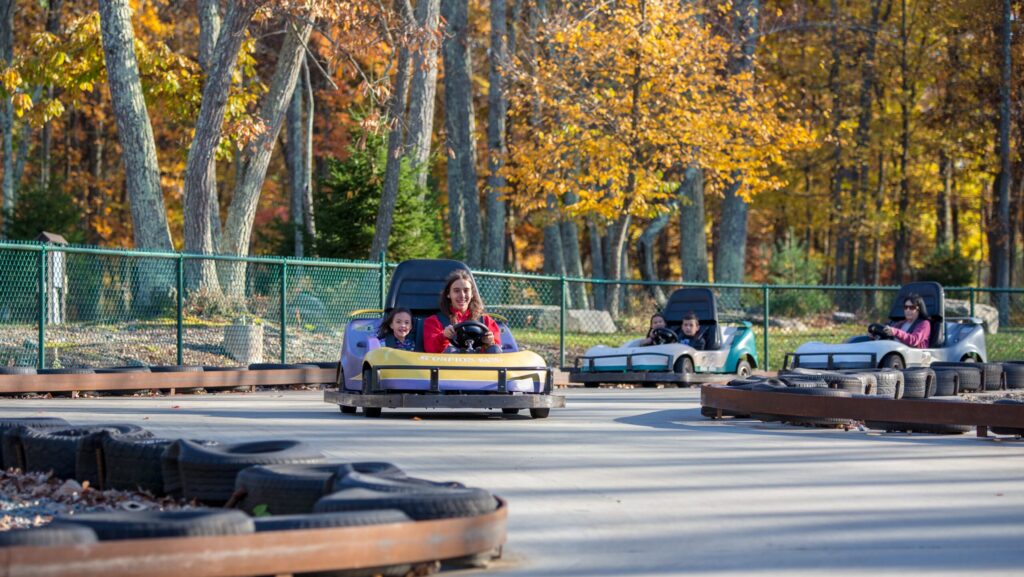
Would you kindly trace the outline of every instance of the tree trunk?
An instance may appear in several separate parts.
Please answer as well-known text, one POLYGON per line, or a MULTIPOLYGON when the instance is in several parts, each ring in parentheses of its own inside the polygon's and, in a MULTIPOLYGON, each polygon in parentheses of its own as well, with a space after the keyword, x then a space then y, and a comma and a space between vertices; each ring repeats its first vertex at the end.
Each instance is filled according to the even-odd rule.
MULTIPOLYGON (((590 242, 591 269, 591 276, 595 279, 605 279, 604 255, 602 239, 600 231, 594 217, 590 217, 587 222, 588 234, 590 242)), ((598 310, 607 310, 607 302, 605 296, 606 292, 603 284, 596 283, 592 285, 592 292, 594 303, 594 308, 598 310)))
POLYGON ((845 216, 845 194, 846 168, 844 164, 841 132, 841 127, 846 118, 846 113, 843 98, 841 77, 842 59, 844 47, 839 37, 840 23, 841 19, 837 0, 830 0, 832 29, 831 38, 831 64, 829 69, 828 84, 832 99, 831 115, 833 119, 830 135, 834 145, 832 153, 833 169, 831 184, 831 192, 833 211, 830 216, 829 236, 835 235, 835 241, 829 244, 835 249, 831 282, 841 284, 847 282, 843 277, 843 264, 846 252, 847 234, 841 225, 845 216))
POLYGON ((294 256, 300 258, 304 256, 305 211, 304 207, 305 189, 305 162, 302 114, 303 92, 303 83, 300 78, 297 82, 286 113, 286 146, 284 150, 289 176, 291 193, 290 206, 290 213, 292 222, 294 245, 294 256))
MULTIPOLYGON (((625 260, 623 254, 626 250, 626 243, 632 219, 632 215, 627 212, 620 214, 608 234, 608 247, 606 257, 606 265, 607 275, 610 280, 616 281, 625 279, 626 266, 624 266, 625 260)), ((606 302, 608 306, 607 310, 613 319, 618 318, 622 307, 622 284, 608 284, 605 292, 606 302)), ((628 188, 633 189, 632 182, 628 188)), ((630 175, 630 180, 636 177, 630 175)))
MULTIPOLYGON (((1002 17, 1000 29, 1000 48, 999 57, 1001 76, 997 125, 999 164, 999 170, 994 190, 996 208, 993 223, 993 236, 996 242, 990 249, 993 267, 992 286, 1002 289, 1010 288, 1009 269, 1010 191, 1012 186, 1010 128, 1012 117, 1011 101, 1012 91, 1012 59, 1011 42, 1013 17, 1011 0, 1002 0, 1002 17)), ((1004 291, 996 294, 996 301, 1001 323, 1009 323, 1009 293, 1004 291)))
MULTIPOLYGON (((13 172, 10 168, 14 166, 13 127, 14 114, 12 101, 11 97, 5 97, 0 105, 0 131, 2 131, 3 149, 3 164, 4 168, 1 187, 3 200, 2 206, 4 213, 11 214, 16 203, 16 185, 13 172)), ((0 61, 5 69, 13 61, 13 18, 15 10, 15 0, 0 0, 0 61)), ((2 238, 6 238, 9 225, 5 217, 2 238)))
POLYGON ((477 183, 475 135, 468 25, 468 0, 443 0, 441 9, 447 25, 442 46, 445 71, 445 128, 447 143, 447 173, 450 239, 451 252, 459 258, 464 258, 471 267, 479 266, 479 249, 477 239, 467 238, 467 228, 480 229, 477 183), (466 202, 476 198, 477 210, 467 209, 466 202), (475 219, 475 226, 467 226, 467 219, 475 219))
POLYGON ((684 180, 679 189, 680 205, 680 246, 683 282, 708 283, 707 238, 705 230, 704 187, 704 169, 692 164, 684 173, 684 180))
POLYGON ((954 163, 945 149, 939 151, 939 169, 942 180, 942 187, 938 193, 936 207, 936 233, 935 242, 936 246, 944 246, 948 248, 952 246, 952 229, 951 225, 952 215, 952 209, 951 205, 954 163))
POLYGON ((552 194, 548 194, 546 198, 547 202, 545 213, 548 219, 543 230, 543 274, 558 276, 565 274, 564 254, 559 223, 557 219, 558 212, 556 197, 552 194))
MULTIPOLYGON (((406 117, 410 72, 410 57, 408 47, 403 44, 398 51, 398 62, 392 95, 389 105, 389 121, 391 125, 389 133, 384 182, 376 222, 375 231, 368 259, 375 260, 387 249, 390 230, 399 189, 403 158, 405 158, 406 117)), ((411 5, 408 0, 395 0, 395 9, 399 13, 403 30, 408 31, 412 26, 413 18, 411 5)))
POLYGON ((507 152, 506 147, 506 131, 507 101, 505 91, 505 74, 510 62, 506 44, 507 26, 506 5, 505 0, 491 0, 490 11, 491 16, 489 89, 488 96, 488 164, 486 208, 486 229, 484 267, 500 271, 503 264, 506 217, 505 201, 501 198, 507 186, 506 178, 502 173, 507 152))
MULTIPOLYGON (((579 233, 577 224, 572 218, 566 218, 560 223, 561 241, 563 252, 563 259, 566 276, 580 278, 584 275, 579 243, 579 233)), ((580 283, 570 283, 568 296, 569 303, 573 308, 584 309, 589 308, 585 287, 580 283)), ((578 201, 577 194, 570 192, 566 194, 566 206, 574 204, 578 201)))
MULTIPOLYGON (((210 254, 214 250, 211 226, 211 206, 216 200, 216 187, 215 153, 221 137, 231 80, 245 32, 254 14, 256 3, 233 0, 230 4, 210 62, 193 140, 188 156, 184 181, 184 237, 185 251, 194 254, 210 254)), ((213 260, 191 261, 187 270, 186 285, 193 290, 200 288, 218 293, 217 271, 213 260)))
POLYGON ((100 0, 101 32, 110 93, 121 146, 133 226, 135 246, 140 249, 170 251, 172 246, 160 182, 160 172, 152 129, 143 95, 134 46, 131 14, 128 0, 100 0))
MULTIPOLYGON (((639 239, 640 266, 642 279, 646 281, 657 281, 654 246, 660 234, 669 222, 671 217, 671 212, 666 212, 652 220, 642 233, 639 239)), ((665 306, 667 299, 662 288, 656 285, 648 285, 649 292, 658 304, 659 309, 665 306)), ((671 208, 675 208, 673 201, 671 208)))
MULTIPOLYGON (((43 125, 40 136, 39 179, 40 187, 44 190, 48 189, 51 178, 52 146, 52 120, 46 120, 43 125)), ((57 36, 63 31, 61 18, 64 0, 49 0, 47 8, 47 18, 46 31, 57 36)), ((54 87, 50 85, 46 87, 47 98, 51 100, 55 97, 54 87)))
MULTIPOLYGON (((197 9, 200 28, 199 57, 199 64, 204 73, 209 75, 213 61, 217 41, 220 33, 221 23, 219 0, 197 0, 197 9)), ((211 162, 210 171, 211 171, 209 197, 209 221, 212 252, 219 254, 222 234, 221 227, 219 198, 216 177, 216 158, 211 162)), ((211 266, 209 274, 213 274, 211 266)))
POLYGON ((908 169, 910 140, 910 114, 914 95, 909 76, 909 67, 907 56, 909 33, 907 26, 907 0, 902 0, 902 8, 900 34, 901 48, 900 64, 902 93, 900 97, 901 123, 901 138, 900 165, 901 175, 897 212, 897 236, 894 248, 894 281, 898 284, 903 284, 909 270, 909 228, 907 221, 910 198, 908 169))
MULTIPOLYGON (((266 172, 283 119, 285 110, 291 99, 305 54, 304 48, 313 27, 313 22, 307 19, 287 23, 287 35, 279 53, 269 91, 261 105, 260 118, 267 128, 247 149, 246 167, 242 180, 237 183, 233 194, 226 224, 224 242, 226 251, 230 254, 244 256, 248 254, 254 217, 266 172)), ((228 295, 237 298, 244 296, 245 263, 229 263, 222 281, 228 295)))
POLYGON ((307 256, 315 256, 316 252, 315 240, 316 234, 313 193, 313 134, 315 123, 315 102, 311 76, 309 69, 308 59, 302 59, 303 84, 306 89, 306 103, 305 152, 303 209, 305 214, 304 218, 306 238, 311 245, 306 247, 307 256))
MULTIPOLYGON (((440 0, 419 0, 414 8, 417 27, 417 38, 422 40, 412 55, 412 69, 413 73, 410 91, 409 112, 409 132, 407 136, 409 164, 415 172, 415 182, 420 189, 426 186, 429 169, 428 161, 433 130, 434 108, 437 80, 437 50, 439 38, 439 22, 440 0)), ((386 239, 389 231, 385 231, 386 239)))

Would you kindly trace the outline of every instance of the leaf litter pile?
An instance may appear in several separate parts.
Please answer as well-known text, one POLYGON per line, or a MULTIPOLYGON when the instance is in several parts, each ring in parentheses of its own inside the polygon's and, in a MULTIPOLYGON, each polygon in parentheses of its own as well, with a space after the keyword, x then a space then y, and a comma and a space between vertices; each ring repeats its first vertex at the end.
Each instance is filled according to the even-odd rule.
POLYGON ((98 490, 90 486, 88 482, 80 483, 74 480, 64 480, 54 477, 49 473, 22 473, 14 468, 6 471, 0 471, 0 531, 44 525, 50 522, 54 516, 72 514, 76 512, 156 510, 175 510, 191 508, 191 504, 171 497, 156 498, 147 492, 116 490, 98 490))

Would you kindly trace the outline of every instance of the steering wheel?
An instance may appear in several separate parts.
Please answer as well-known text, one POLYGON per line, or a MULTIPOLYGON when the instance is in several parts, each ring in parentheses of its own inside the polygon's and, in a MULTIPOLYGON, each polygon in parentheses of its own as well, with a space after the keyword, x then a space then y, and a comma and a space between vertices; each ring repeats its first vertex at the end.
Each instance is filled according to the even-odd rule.
POLYGON ((880 339, 892 339, 893 337, 885 333, 886 325, 878 323, 871 323, 868 327, 868 333, 880 339))
POLYGON ((476 349, 476 345, 482 343, 483 338, 489 331, 488 327, 479 321, 469 320, 457 324, 453 327, 455 331, 455 337, 449 341, 457 348, 472 351, 476 349))
POLYGON ((651 333, 651 340, 654 345, 658 345, 676 343, 678 342, 678 337, 676 333, 670 329, 662 327, 654 329, 651 333))

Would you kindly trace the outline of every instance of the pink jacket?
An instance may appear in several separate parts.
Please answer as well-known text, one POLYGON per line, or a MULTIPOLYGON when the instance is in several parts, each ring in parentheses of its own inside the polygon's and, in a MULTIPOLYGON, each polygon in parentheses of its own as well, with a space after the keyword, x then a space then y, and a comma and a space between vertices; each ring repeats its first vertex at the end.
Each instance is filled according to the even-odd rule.
POLYGON ((909 333, 898 328, 903 325, 905 321, 899 321, 891 323, 893 337, 910 347, 917 348, 928 348, 930 335, 930 322, 927 320, 922 320, 914 325, 909 333))

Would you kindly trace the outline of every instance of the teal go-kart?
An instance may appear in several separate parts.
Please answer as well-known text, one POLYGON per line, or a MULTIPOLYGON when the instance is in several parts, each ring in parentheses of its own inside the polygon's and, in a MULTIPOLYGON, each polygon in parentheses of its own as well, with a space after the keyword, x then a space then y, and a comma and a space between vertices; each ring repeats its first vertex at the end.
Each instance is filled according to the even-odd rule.
POLYGON ((709 288, 683 288, 672 293, 662 313, 669 327, 679 327, 685 315, 692 312, 697 316, 705 346, 704 350, 698 350, 678 342, 680 336, 671 329, 657 329, 651 337, 655 344, 639 347, 640 339, 632 340, 619 347, 600 345, 588 349, 569 370, 569 381, 595 387, 602 383, 613 384, 621 383, 654 386, 661 384, 685 385, 722 380, 725 375, 747 376, 758 366, 756 340, 748 321, 723 329, 719 323, 715 295, 709 288))

